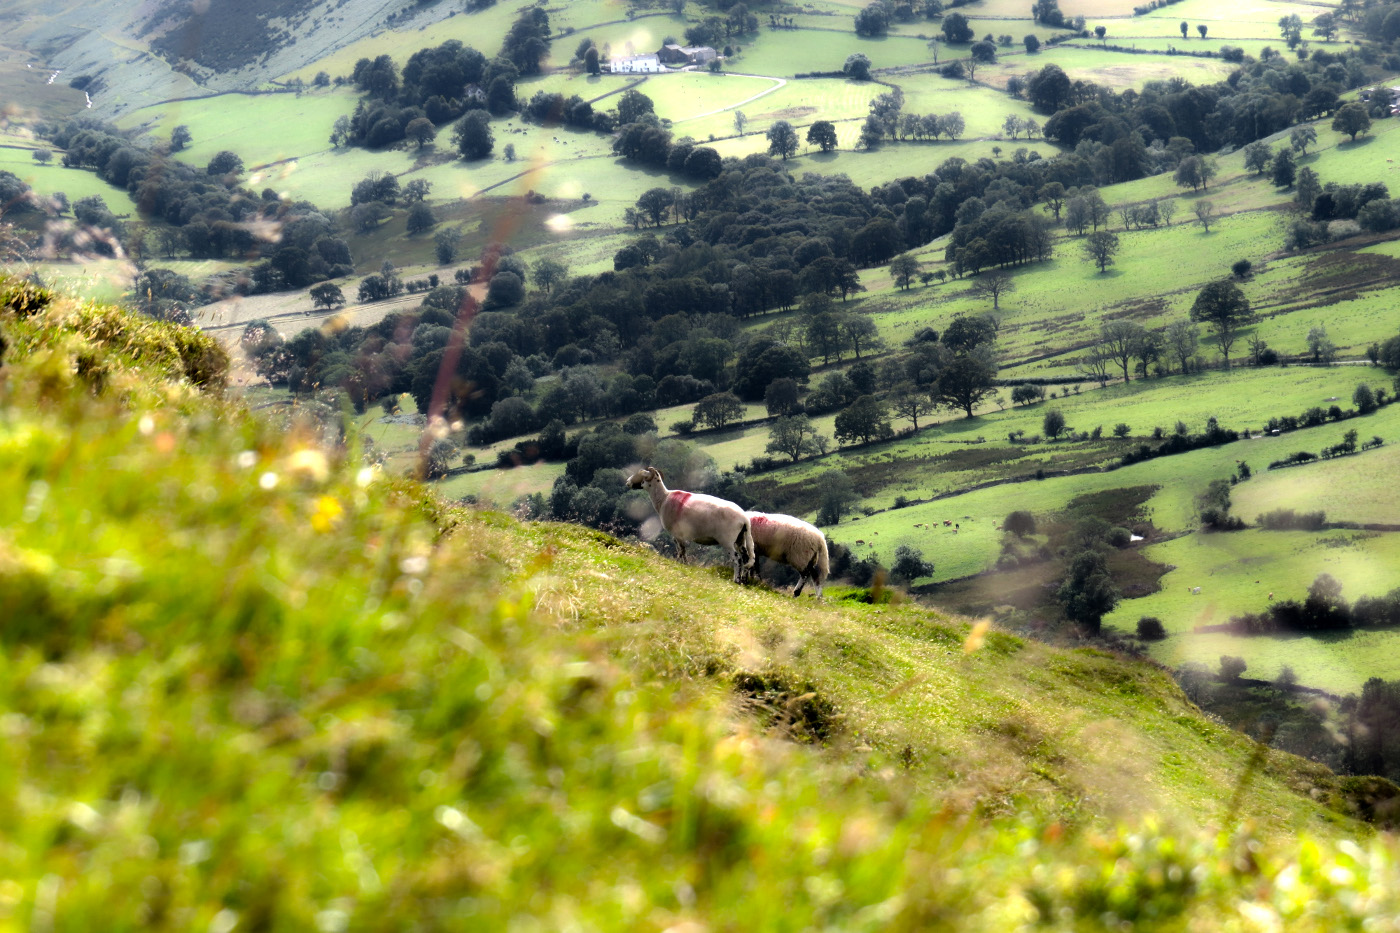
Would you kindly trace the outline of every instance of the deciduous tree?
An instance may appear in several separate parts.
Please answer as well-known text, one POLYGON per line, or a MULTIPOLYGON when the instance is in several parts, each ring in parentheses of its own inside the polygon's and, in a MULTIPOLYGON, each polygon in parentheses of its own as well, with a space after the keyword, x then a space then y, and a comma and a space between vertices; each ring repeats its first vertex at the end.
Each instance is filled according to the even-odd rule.
POLYGON ((778 418, 770 428, 769 437, 765 450, 770 453, 780 453, 789 457, 794 463, 803 457, 817 453, 819 448, 815 440, 817 433, 810 419, 804 414, 778 418))
POLYGON ((919 419, 932 413, 937 408, 928 393, 910 382, 901 382, 892 392, 890 398, 891 408, 896 415, 909 420, 916 431, 919 427, 919 419))
POLYGON ((815 145, 824 153, 834 150, 838 144, 838 138, 834 124, 829 121, 821 120, 815 122, 810 126, 806 135, 806 140, 809 145, 815 145))
POLYGON ((489 113, 481 110, 471 110, 455 124, 454 135, 454 142, 463 159, 474 160, 488 157, 494 148, 494 136, 491 130, 489 113))
POLYGON ((893 432, 890 424, 888 411, 883 402, 873 396, 866 395, 859 398, 836 416, 834 427, 837 441, 843 444, 860 442, 867 443, 891 436, 893 432))
POLYGON ((955 355, 939 375, 935 390, 935 400, 948 407, 962 410, 968 419, 974 417, 975 408, 988 398, 996 395, 996 367, 989 351, 955 355))
POLYGON ((1215 335, 1228 370, 1230 348, 1238 336, 1239 330, 1256 320, 1248 300, 1237 286, 1229 280, 1220 280, 1209 284, 1202 289, 1192 306, 1190 320, 1205 323, 1215 335))
POLYGON ((768 150, 770 154, 778 155, 785 161, 797 152, 799 145, 797 133, 790 123, 785 120, 778 120, 767 130, 768 150))
POLYGON ((1354 143, 1357 136, 1369 130, 1371 125, 1371 119, 1364 105, 1358 102, 1352 102, 1343 106, 1337 111, 1330 127, 1335 131, 1347 134, 1354 143))
POLYGON ((920 270, 920 263, 911 255, 905 253, 898 256, 890 263, 889 270, 896 287, 907 291, 920 270))
POLYGON ((1106 265, 1114 263, 1114 257, 1119 249, 1119 240, 1116 235, 1106 230, 1091 233, 1084 241, 1084 251, 1089 258, 1098 265, 1100 273, 1106 272, 1106 265))
POLYGON ((1209 233, 1210 225, 1214 220, 1215 214, 1215 206, 1213 202, 1209 200, 1202 200, 1196 202, 1193 206, 1193 212, 1206 233, 1209 233))

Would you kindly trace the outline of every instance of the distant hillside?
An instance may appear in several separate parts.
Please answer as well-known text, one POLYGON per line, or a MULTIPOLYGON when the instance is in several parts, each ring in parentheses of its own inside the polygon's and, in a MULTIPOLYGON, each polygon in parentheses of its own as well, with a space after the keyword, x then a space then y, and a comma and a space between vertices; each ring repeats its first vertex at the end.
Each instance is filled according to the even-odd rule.
POLYGON ((314 0, 212 0, 207 4, 174 5, 161 8, 151 18, 142 31, 156 35, 151 46, 170 61, 188 59, 216 71, 232 71, 268 58, 279 48, 295 41, 295 31, 304 24, 310 12, 320 5, 314 0), (274 25, 272 20, 280 20, 281 26, 274 25))
POLYGON ((1400 901, 1381 881, 1398 855, 1392 842, 1353 844, 1396 788, 1384 782, 1345 780, 1293 756, 1274 753, 1200 715, 1161 669, 1090 651, 1052 649, 859 590, 832 589, 823 603, 749 588, 587 529, 444 508, 419 485, 362 467, 359 437, 326 449, 316 439, 335 417, 267 424, 218 394, 225 359, 208 337, 106 307, 79 305, 3 279, 0 297, 0 707, 8 763, 0 771, 1 921, 27 928, 402 929, 414 926, 632 928, 1008 930, 1039 922, 1052 929, 1221 929, 1238 923, 1321 931, 1394 916, 1400 901))
POLYGON ((101 79, 105 91, 93 97, 93 112, 107 119, 161 101, 225 91, 254 89, 279 76, 311 64, 336 49, 370 35, 387 26, 410 30, 453 14, 458 9, 445 2, 424 6, 397 0, 217 0, 204 4, 151 4, 127 0, 95 5, 87 0, 57 0, 53 3, 18 0, 0 11, 0 24, 7 28, 10 41, 0 57, 20 62, 39 60, 69 76, 86 75, 101 79))

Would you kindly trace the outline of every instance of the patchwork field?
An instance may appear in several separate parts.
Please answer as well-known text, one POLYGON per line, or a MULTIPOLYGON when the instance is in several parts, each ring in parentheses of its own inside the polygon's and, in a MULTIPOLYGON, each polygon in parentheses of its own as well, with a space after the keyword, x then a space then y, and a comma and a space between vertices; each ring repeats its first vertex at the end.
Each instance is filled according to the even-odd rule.
POLYGON ((31 149, 0 147, 0 170, 11 172, 20 178, 38 194, 49 197, 62 191, 71 203, 90 196, 100 196, 117 217, 136 217, 136 205, 124 189, 114 187, 90 170, 63 167, 57 157, 45 166, 33 161, 31 149))
POLYGON ((177 101, 136 110, 119 121, 123 127, 140 130, 152 142, 167 141, 176 126, 187 125, 193 141, 174 157, 201 169, 219 150, 235 150, 250 170, 329 150, 329 140, 336 118, 352 114, 360 96, 350 86, 339 88, 313 88, 299 95, 289 92, 258 94, 226 94, 199 100, 177 101))
POLYGON ((1290 665, 1303 683, 1341 694, 1356 693, 1370 676, 1391 680, 1400 677, 1400 634, 1393 632, 1358 632, 1341 635, 1246 637, 1217 632, 1201 633, 1191 631, 1197 626, 1219 625, 1236 615, 1265 610, 1270 592, 1277 599, 1306 599, 1308 585, 1323 572, 1341 581, 1344 596, 1353 600, 1361 595, 1379 596, 1400 585, 1400 534, 1346 531, 1318 533, 1252 530, 1225 534, 1195 533, 1144 549, 1146 557, 1174 568, 1161 578, 1162 591, 1151 596, 1123 601, 1104 623, 1131 633, 1142 615, 1160 618, 1170 633, 1167 640, 1152 645, 1152 656, 1173 667, 1192 662, 1214 670, 1222 654, 1244 658, 1250 677, 1272 679, 1290 665), (1199 596, 1188 592, 1200 586, 1199 596))

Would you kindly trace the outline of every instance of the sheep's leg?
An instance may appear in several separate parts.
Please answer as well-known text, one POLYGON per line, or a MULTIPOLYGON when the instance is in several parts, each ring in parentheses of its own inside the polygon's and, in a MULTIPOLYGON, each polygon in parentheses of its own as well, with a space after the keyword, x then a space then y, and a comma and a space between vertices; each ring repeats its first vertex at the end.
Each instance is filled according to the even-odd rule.
POLYGON ((682 564, 686 563, 686 543, 680 539, 676 539, 679 560, 682 564))
POLYGON ((751 567, 748 552, 744 545, 745 532, 742 526, 733 544, 731 553, 735 569, 733 582, 739 584, 746 581, 751 567))
MULTIPOLYGON (((800 581, 794 593, 794 597, 799 596, 809 580, 816 586, 816 565, 817 557, 815 553, 806 566, 800 572, 800 581)), ((816 594, 820 594, 819 586, 816 594)))

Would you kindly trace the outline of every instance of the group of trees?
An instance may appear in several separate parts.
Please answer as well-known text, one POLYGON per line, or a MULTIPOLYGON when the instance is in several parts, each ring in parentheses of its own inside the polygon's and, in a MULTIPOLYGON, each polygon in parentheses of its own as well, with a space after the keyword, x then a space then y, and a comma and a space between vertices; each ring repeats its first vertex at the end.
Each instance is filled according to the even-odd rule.
POLYGON ((1137 322, 1124 319, 1105 321, 1079 361, 1081 372, 1102 384, 1107 382, 1116 367, 1125 382, 1129 382, 1134 374, 1145 377, 1153 365, 1161 372, 1188 372, 1195 364, 1200 338, 1198 324, 1205 324, 1216 339, 1226 366, 1229 366, 1230 352, 1243 329, 1256 320, 1249 301, 1234 282, 1227 279, 1210 283, 1201 290, 1192 306, 1189 320, 1173 322, 1160 330, 1150 330, 1137 322))
POLYGON ((1228 628, 1239 635, 1260 635, 1364 629, 1372 630, 1400 627, 1400 588, 1380 597, 1363 596, 1353 604, 1343 597, 1341 583, 1325 572, 1314 579, 1304 600, 1284 599, 1271 602, 1261 613, 1247 613, 1229 619, 1228 628))
MULTIPOLYGON (((541 60, 549 53, 550 20, 543 6, 525 8, 508 30, 499 53, 493 59, 456 39, 413 53, 401 73, 390 55, 358 59, 350 79, 366 97, 359 102, 352 116, 338 119, 329 138, 333 145, 355 145, 377 148, 408 140, 421 147, 436 135, 438 128, 473 112, 499 115, 519 109, 515 87, 521 77, 539 73, 541 60)), ((598 128, 590 107, 585 115, 579 101, 570 101, 567 109, 561 104, 558 114, 572 124, 598 128)), ((482 157, 467 154, 467 150, 480 151, 479 143, 462 149, 465 158, 482 157)))
MULTIPOLYGON (((269 188, 259 194, 237 186, 242 163, 234 153, 218 153, 204 172, 134 143, 128 135, 100 122, 84 118, 68 122, 51 130, 49 138, 64 151, 65 166, 93 168, 101 178, 129 193, 146 219, 163 222, 156 233, 138 223, 128 223, 122 233, 138 257, 156 253, 170 259, 183 252, 195 258, 231 258, 250 262, 249 273, 237 286, 244 291, 269 291, 302 287, 354 271, 350 251, 335 222, 307 201, 285 201, 269 188), (279 223, 281 238, 270 243, 254 233, 254 223, 279 223)), ((101 202, 84 199, 74 206, 81 220, 116 229, 116 220, 101 202)))
POLYGON ((940 0, 875 0, 854 16, 854 28, 857 35, 865 37, 876 37, 886 35, 891 23, 906 23, 914 21, 920 16, 931 20, 942 14, 945 4, 940 0))
MULTIPOLYGON (((903 95, 896 91, 879 95, 869 105, 869 113, 862 127, 857 148, 871 149, 887 138, 891 140, 937 140, 941 136, 955 141, 965 131, 965 121, 959 111, 941 115, 907 113, 903 112, 903 95)), ((1018 123, 1017 129, 1025 129, 1024 124, 1018 123)))
POLYGON ((1046 138, 1074 148, 1086 139, 1110 148, 1118 180, 1130 180, 1149 172, 1158 160, 1150 150, 1155 146, 1167 149, 1179 138, 1178 150, 1189 144, 1193 153, 1209 153, 1226 144, 1239 147, 1284 129, 1299 120, 1336 112, 1341 132, 1363 132, 1369 121, 1364 105, 1341 105, 1340 93, 1362 85, 1380 75, 1373 50, 1316 50, 1299 62, 1272 55, 1246 64, 1221 83, 1197 88, 1180 79, 1147 82, 1141 90, 1121 92, 1071 80, 1057 65, 1047 65, 1016 83, 1037 110, 1052 115, 1043 128, 1046 138))
POLYGON ((707 16, 687 27, 684 33, 686 44, 692 46, 709 46, 717 48, 727 40, 755 33, 759 30, 759 20, 756 14, 752 13, 746 4, 739 2, 728 6, 723 12, 723 16, 707 16))
MULTIPOLYGON (((620 96, 616 114, 620 129, 613 143, 613 151, 631 161, 685 175, 700 183, 715 178, 722 172, 722 160, 714 148, 700 145, 691 136, 674 140, 670 131, 662 127, 650 97, 630 88, 620 96)), ((790 132, 791 126, 779 120, 790 132)))

